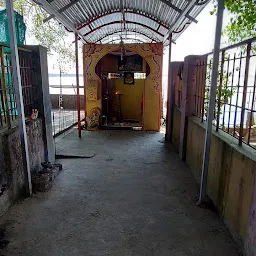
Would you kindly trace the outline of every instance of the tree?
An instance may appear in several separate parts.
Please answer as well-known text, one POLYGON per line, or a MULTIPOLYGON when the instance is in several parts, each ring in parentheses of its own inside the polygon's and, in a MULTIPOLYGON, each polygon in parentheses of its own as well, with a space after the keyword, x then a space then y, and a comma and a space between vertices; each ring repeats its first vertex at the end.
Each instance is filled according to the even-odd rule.
MULTIPOLYGON (((41 8, 31 0, 14 0, 14 10, 21 14, 24 18, 24 21, 27 27, 27 37, 29 37, 31 41, 35 41, 43 46, 47 47, 49 55, 55 55, 58 63, 59 69, 63 72, 67 71, 74 63, 75 61, 74 46, 70 37, 70 33, 60 24, 54 19, 52 19, 45 23, 42 21, 49 15, 41 8)), ((5 0, 0 0, 0 7, 5 7, 5 0)))
MULTIPOLYGON (((231 15, 229 23, 223 30, 223 34, 227 36, 230 43, 235 43, 239 42, 249 38, 256 37, 256 0, 225 0, 225 7, 231 15)), ((215 9, 210 13, 213 14, 216 12, 217 4, 217 0, 213 0, 215 5, 215 9)))

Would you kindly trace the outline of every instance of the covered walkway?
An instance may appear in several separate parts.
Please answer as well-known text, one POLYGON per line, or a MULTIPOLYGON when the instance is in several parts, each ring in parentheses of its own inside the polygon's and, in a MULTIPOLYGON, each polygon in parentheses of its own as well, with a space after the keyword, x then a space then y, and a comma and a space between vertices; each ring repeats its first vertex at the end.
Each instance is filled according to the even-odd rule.
POLYGON ((7 249, 0 255, 11 256, 19 255, 34 256, 54 255, 127 256, 147 256, 151 255, 160 256, 204 256, 239 255, 235 245, 227 229, 214 211, 197 207, 198 189, 189 169, 180 160, 171 146, 164 143, 163 134, 125 131, 102 131, 93 133, 84 132, 82 139, 77 138, 76 132, 67 135, 64 140, 58 140, 59 149, 69 148, 97 154, 92 158, 84 159, 66 159, 60 160, 64 168, 63 172, 59 174, 51 191, 43 194, 37 194, 13 206, 1 220, 2 226, 5 230, 5 239, 9 241, 7 249))

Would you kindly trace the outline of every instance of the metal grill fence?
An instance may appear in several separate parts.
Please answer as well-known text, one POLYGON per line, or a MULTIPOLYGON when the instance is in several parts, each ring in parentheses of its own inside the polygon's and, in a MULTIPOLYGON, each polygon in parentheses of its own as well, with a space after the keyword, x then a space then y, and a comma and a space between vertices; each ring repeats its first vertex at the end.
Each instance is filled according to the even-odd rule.
POLYGON ((33 78, 32 57, 32 53, 30 52, 19 51, 19 58, 20 68, 21 80, 23 96, 24 111, 26 117, 30 117, 32 110, 37 108, 37 102, 38 102, 35 83, 33 82, 33 78))
MULTIPOLYGON (((256 148, 256 106, 255 102, 256 76, 256 37, 242 42, 238 44, 221 49, 220 55, 219 74, 216 95, 216 102, 214 112, 214 121, 213 123, 216 127, 216 132, 220 129, 238 139, 241 146, 243 142, 255 148, 256 148)), ((203 123, 207 118, 208 102, 210 95, 211 74, 212 66, 212 54, 203 55, 196 65, 196 81, 194 91, 194 104, 193 114, 201 119, 203 123)))
MULTIPOLYGON (((0 59, 1 57, 0 66, 0 73, 1 71, 0 80, 0 128, 7 128, 9 129, 13 127, 18 116, 15 94, 15 89, 13 84, 12 73, 11 58, 10 49, 8 45, 0 44, 0 59)), ((32 109, 37 108, 37 102, 34 83, 33 83, 32 60, 32 52, 28 50, 19 48, 19 59, 20 67, 21 81, 23 93, 23 99, 25 116, 28 118, 32 115, 32 109)))
MULTIPOLYGON (((68 131, 73 127, 77 126, 77 110, 75 109, 67 109, 61 108, 63 109, 53 109, 52 112, 52 120, 53 132, 53 136, 56 137, 59 135, 68 131)), ((81 120, 84 120, 84 111, 81 111, 81 120)))
MULTIPOLYGON (((57 88, 60 90, 58 95, 51 95, 52 103, 52 116, 53 136, 55 137, 70 130, 73 127, 77 126, 78 119, 77 106, 77 92, 76 88, 73 84, 71 85, 50 85, 50 87, 57 88), (73 94, 62 94, 62 89, 65 88, 73 88, 73 94)), ((85 117, 85 114, 83 108, 80 112, 81 120, 83 121, 85 117)), ((81 96, 80 99, 81 101, 81 96)))

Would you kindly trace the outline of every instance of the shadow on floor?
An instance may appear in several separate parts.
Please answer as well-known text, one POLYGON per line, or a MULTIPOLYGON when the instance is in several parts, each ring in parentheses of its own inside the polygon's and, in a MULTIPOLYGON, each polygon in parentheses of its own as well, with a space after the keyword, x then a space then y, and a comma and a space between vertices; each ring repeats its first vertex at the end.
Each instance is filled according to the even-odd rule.
POLYGON ((82 159, 64 159, 59 161, 63 164, 63 171, 57 178, 51 191, 43 194, 37 194, 13 206, 1 220, 2 224, 6 226, 6 236, 10 242, 2 254, 6 256, 12 255, 39 256, 83 255, 96 256, 206 256, 232 256, 239 255, 237 248, 228 231, 215 212, 197 207, 198 189, 190 172, 170 146, 163 143, 163 134, 155 133, 124 131, 101 131, 97 132, 83 132, 83 139, 78 139, 75 131, 57 141, 57 148, 71 152, 75 150, 85 153, 95 153, 94 158, 82 159))

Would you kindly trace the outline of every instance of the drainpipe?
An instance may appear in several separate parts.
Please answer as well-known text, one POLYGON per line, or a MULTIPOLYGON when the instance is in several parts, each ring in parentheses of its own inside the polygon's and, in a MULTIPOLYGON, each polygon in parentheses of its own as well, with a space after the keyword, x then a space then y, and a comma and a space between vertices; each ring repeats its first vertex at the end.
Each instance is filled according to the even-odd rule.
POLYGON ((80 91, 79 84, 79 71, 78 54, 78 36, 75 32, 75 48, 76 64, 76 78, 77 94, 77 107, 78 123, 78 135, 80 139, 81 137, 81 122, 80 105, 80 93, 79 89, 80 91))
POLYGON ((212 132, 212 126, 214 115, 215 104, 218 75, 219 57, 221 37, 223 17, 224 7, 224 0, 218 0, 218 5, 217 16, 215 36, 215 41, 213 55, 213 59, 211 79, 210 97, 209 101, 207 117, 207 125, 205 139, 204 156, 202 168, 201 183, 200 190, 200 194, 198 204, 200 204, 204 202, 206 198, 207 183, 208 177, 209 162, 210 156, 210 152, 212 132))
POLYGON ((19 131, 21 142, 22 154, 22 158, 26 174, 25 174, 27 186, 26 187, 26 192, 29 197, 32 193, 32 185, 31 180, 30 163, 28 149, 27 137, 25 119, 23 99, 21 82, 20 71, 19 58, 18 53, 16 33, 15 26, 14 17, 13 4, 13 0, 6 0, 6 8, 7 12, 8 26, 10 41, 11 58, 12 64, 12 71, 13 83, 15 90, 16 101, 18 113, 19 127, 19 131))

